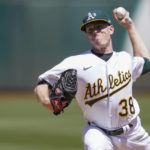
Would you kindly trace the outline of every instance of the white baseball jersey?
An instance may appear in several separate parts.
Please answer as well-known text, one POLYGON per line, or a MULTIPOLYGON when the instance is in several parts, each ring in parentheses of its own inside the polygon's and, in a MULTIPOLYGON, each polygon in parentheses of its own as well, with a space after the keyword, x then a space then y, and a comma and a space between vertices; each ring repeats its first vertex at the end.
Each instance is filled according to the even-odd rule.
POLYGON ((77 70, 78 86, 78 90, 76 94, 76 99, 83 112, 84 117, 87 121, 95 123, 98 126, 107 129, 112 130, 117 129, 123 126, 128 124, 138 115, 140 110, 137 101, 133 98, 132 93, 132 87, 133 83, 141 74, 143 69, 144 63, 144 59, 141 57, 134 57, 125 52, 113 52, 113 54, 108 61, 105 61, 94 54, 90 50, 79 55, 69 57, 65 59, 60 63, 51 69, 39 76, 39 81, 43 79, 50 83, 52 85, 59 78, 61 73, 65 70, 73 68, 77 70))

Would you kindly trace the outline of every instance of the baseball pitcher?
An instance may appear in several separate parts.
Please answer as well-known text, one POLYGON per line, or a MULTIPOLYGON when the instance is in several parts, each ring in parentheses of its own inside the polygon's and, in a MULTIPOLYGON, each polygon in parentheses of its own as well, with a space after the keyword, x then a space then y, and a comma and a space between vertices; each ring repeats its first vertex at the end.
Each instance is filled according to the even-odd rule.
POLYGON ((83 19, 83 22, 80 29, 85 33, 92 47, 91 49, 78 55, 68 57, 51 69, 40 75, 38 79, 38 84, 35 89, 35 93, 39 102, 42 104, 56 115, 61 114, 71 102, 74 97, 77 101, 83 113, 83 115, 86 121, 86 124, 83 130, 83 141, 85 150, 150 150, 150 137, 141 125, 140 116, 139 118, 140 109, 137 101, 132 94, 133 83, 142 75, 150 71, 150 54, 138 33, 128 11, 125 9, 123 16, 117 13, 121 13, 114 8, 113 13, 115 21, 127 30, 133 47, 133 56, 124 51, 120 52, 113 50, 112 38, 111 38, 114 32, 114 27, 108 15, 102 11, 89 11, 83 19))

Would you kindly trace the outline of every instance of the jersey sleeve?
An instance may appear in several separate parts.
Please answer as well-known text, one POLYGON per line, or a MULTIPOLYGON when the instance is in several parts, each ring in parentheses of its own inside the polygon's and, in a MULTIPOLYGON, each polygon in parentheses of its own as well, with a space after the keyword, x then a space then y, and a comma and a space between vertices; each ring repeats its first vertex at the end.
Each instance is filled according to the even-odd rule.
POLYGON ((62 72, 68 69, 69 69, 73 68, 72 63, 71 64, 70 59, 66 59, 68 58, 65 59, 61 62, 49 70, 45 72, 38 77, 38 82, 42 81, 43 80, 44 80, 50 84, 51 85, 52 85, 59 79, 62 72))
POLYGON ((141 76, 144 66, 145 60, 144 62, 144 58, 135 56, 133 57, 132 70, 132 75, 133 81, 136 81, 137 78, 141 76))

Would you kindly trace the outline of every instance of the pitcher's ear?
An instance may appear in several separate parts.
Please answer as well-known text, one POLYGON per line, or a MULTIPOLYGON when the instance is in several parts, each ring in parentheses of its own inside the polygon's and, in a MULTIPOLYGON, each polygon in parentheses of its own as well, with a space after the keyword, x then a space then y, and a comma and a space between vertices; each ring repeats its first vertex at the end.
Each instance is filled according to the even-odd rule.
POLYGON ((110 34, 113 35, 114 31, 114 26, 112 25, 110 25, 110 34))

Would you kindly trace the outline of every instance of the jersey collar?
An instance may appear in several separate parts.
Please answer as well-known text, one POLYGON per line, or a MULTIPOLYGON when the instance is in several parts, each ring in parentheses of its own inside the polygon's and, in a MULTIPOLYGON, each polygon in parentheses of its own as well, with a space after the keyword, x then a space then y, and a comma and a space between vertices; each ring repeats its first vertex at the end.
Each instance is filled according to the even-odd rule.
POLYGON ((111 57, 113 54, 113 52, 111 53, 106 54, 102 53, 97 53, 92 50, 91 51, 92 53, 102 59, 107 62, 111 57))

